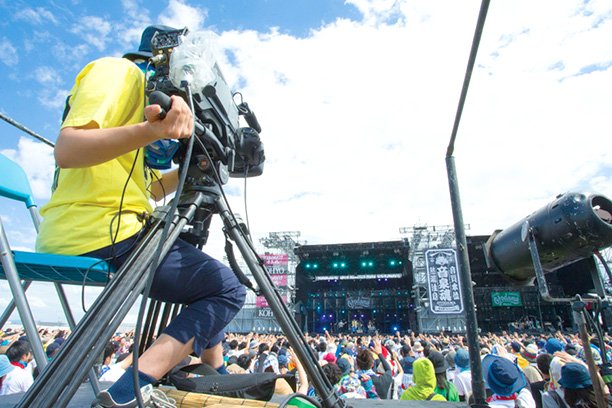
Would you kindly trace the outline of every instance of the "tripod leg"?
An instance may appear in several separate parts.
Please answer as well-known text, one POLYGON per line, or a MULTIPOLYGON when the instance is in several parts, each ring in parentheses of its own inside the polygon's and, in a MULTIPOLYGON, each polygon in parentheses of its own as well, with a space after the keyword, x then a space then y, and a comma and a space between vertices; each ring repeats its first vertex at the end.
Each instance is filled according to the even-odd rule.
POLYGON ((321 371, 317 360, 308 346, 297 323, 285 304, 270 277, 260 264, 251 244, 247 239, 224 201, 219 198, 216 202, 217 209, 223 221, 226 230, 236 244, 255 279, 262 293, 273 311, 274 315, 292 347, 297 354, 325 408, 346 406, 346 402, 336 394, 332 385, 321 371))
MULTIPOLYGON (((66 406, 78 388, 82 379, 93 365, 96 358, 103 350, 106 339, 110 338, 146 285, 151 263, 158 250, 162 236, 161 222, 157 222, 123 266, 119 270, 65 343, 57 356, 41 374, 19 403, 18 407, 31 407, 66 406)), ((188 205, 180 217, 175 217, 175 221, 169 230, 168 238, 163 244, 160 260, 164 257, 178 237, 182 229, 186 225, 202 202, 204 196, 199 192, 188 205)))

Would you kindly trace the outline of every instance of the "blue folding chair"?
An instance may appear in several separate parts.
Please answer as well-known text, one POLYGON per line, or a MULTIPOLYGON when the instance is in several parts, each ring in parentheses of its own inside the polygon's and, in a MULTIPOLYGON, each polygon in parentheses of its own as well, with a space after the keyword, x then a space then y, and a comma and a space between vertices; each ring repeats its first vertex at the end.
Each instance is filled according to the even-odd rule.
MULTIPOLYGON (((46 366, 47 360, 25 292, 32 281, 50 282, 54 284, 69 326, 73 331, 76 324, 65 294, 62 284, 69 284, 95 286, 103 286, 107 283, 110 273, 114 272, 113 268, 103 260, 94 258, 41 253, 20 251, 11 251, 5 230, 0 219, 0 253, 1 257, 0 278, 8 281, 11 293, 13 298, 0 318, 0 328, 2 328, 16 307, 25 330, 38 366, 42 369, 46 366)), ((23 202, 29 211, 35 228, 38 233, 40 221, 38 209, 33 200, 30 186, 26 174, 19 165, 0 153, 0 195, 9 199, 23 202)), ((90 377, 95 393, 99 392, 95 375, 92 370, 90 377)))

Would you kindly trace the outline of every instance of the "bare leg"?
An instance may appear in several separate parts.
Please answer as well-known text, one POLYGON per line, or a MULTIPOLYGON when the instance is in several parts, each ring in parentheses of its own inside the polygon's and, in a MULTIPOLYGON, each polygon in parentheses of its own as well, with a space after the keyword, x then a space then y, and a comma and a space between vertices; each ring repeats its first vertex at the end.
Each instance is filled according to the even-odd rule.
MULTIPOLYGON (((184 344, 170 336, 162 333, 159 338, 148 348, 138 360, 139 371, 148 375, 158 380, 169 371, 178 364, 193 351, 193 338, 184 344)), ((221 354, 221 362, 223 361, 221 354)))
POLYGON ((223 348, 221 343, 218 344, 208 349, 205 349, 202 354, 201 357, 202 362, 207 364, 216 369, 220 367, 224 363, 223 356, 223 348))

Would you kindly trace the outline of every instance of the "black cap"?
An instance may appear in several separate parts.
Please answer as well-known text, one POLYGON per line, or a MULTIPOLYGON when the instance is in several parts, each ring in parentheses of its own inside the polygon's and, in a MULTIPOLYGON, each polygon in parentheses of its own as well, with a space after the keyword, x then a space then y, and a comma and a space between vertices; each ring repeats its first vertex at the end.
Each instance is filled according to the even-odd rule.
POLYGON ((176 31, 177 29, 168 26, 162 25, 153 25, 149 26, 143 31, 138 51, 134 52, 126 53, 123 57, 131 60, 138 59, 142 58, 147 59, 152 57, 151 41, 154 35, 158 32, 166 33, 167 32, 176 31))
POLYGON ((445 359, 441 353, 437 351, 431 351, 427 357, 432 363, 433 364, 435 373, 437 374, 446 372, 446 371, 448 367, 447 363, 445 359))

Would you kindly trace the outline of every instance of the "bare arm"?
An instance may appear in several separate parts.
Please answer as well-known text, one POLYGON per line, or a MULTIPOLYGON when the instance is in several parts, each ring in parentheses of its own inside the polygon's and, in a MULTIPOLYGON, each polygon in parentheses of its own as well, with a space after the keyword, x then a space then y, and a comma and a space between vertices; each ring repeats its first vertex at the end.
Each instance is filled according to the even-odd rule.
POLYGON ((157 180, 151 183, 151 194, 155 201, 159 201, 168 195, 176 191, 178 184, 179 172, 178 168, 162 174, 161 180, 157 180))
POLYGON ((293 356, 299 381, 299 386, 296 392, 305 395, 307 394, 309 387, 308 378, 305 370, 299 359, 295 353, 293 353, 293 356))
POLYGON ((172 96, 172 107, 163 120, 158 118, 162 108, 158 105, 148 105, 144 111, 147 120, 141 123, 113 128, 100 129, 94 121, 82 127, 67 127, 61 130, 55 148, 55 157, 57 165, 62 168, 76 168, 93 166, 110 160, 160 139, 167 138, 179 139, 191 136, 193 123, 192 114, 184 100, 177 96, 172 96))

